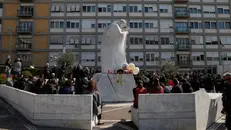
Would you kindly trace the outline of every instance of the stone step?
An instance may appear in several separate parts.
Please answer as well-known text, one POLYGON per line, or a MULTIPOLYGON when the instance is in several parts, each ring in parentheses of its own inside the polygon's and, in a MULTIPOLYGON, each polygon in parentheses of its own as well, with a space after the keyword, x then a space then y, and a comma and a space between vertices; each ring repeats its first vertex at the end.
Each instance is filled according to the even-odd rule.
POLYGON ((218 122, 216 122, 207 129, 208 130, 225 130, 225 116, 223 116, 216 121, 218 122))

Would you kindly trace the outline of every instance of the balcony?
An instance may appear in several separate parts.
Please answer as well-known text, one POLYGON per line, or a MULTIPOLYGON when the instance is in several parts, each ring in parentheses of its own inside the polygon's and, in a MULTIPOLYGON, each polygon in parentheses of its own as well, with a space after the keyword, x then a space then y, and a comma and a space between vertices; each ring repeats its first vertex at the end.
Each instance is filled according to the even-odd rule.
POLYGON ((30 11, 26 10, 28 11, 23 10, 19 10, 17 11, 18 17, 32 17, 33 15, 33 11, 30 11))
POLYGON ((183 4, 188 3, 189 0, 175 0, 173 1, 177 4, 183 4))
POLYGON ((33 65, 32 62, 33 61, 27 60, 23 60, 22 58, 22 66, 24 67, 28 67, 32 65, 33 65))
POLYGON ((189 34, 190 33, 190 29, 187 27, 179 27, 175 28, 175 33, 178 34, 189 34))
POLYGON ((189 51, 191 47, 190 43, 180 43, 179 45, 179 42, 176 46, 176 50, 181 51, 189 51))
POLYGON ((24 34, 31 34, 32 32, 32 26, 17 26, 17 33, 24 34))
POLYGON ((184 12, 178 11, 177 12, 176 10, 175 15, 176 20, 177 18, 181 19, 185 19, 190 17, 190 13, 187 11, 182 11, 184 12))
POLYGON ((30 51, 32 48, 32 43, 31 39, 27 38, 29 39, 21 38, 19 38, 17 41, 16 46, 16 50, 19 51, 30 51))
POLYGON ((177 66, 183 68, 187 68, 192 66, 192 61, 190 60, 178 60, 176 64, 177 66))

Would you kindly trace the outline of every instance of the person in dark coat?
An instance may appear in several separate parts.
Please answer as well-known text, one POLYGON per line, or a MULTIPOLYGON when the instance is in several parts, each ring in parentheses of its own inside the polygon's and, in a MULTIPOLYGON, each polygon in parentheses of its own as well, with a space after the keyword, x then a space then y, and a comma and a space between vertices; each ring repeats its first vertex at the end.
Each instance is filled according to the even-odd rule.
POLYGON ((173 93, 183 93, 183 89, 182 88, 179 84, 179 81, 175 78, 174 77, 173 82, 174 85, 171 91, 173 93))
POLYGON ((182 79, 181 81, 183 92, 184 93, 192 93, 193 91, 193 90, 190 83, 185 79, 182 79))
POLYGON ((231 73, 226 73, 225 75, 224 73, 224 77, 223 75, 225 82, 224 91, 222 95, 223 107, 222 113, 225 114, 226 114, 226 124, 227 130, 231 130, 231 73))
POLYGON ((75 89, 75 94, 83 94, 84 93, 84 89, 82 85, 83 85, 83 79, 85 76, 83 69, 83 68, 80 64, 76 67, 75 72, 75 74, 74 75, 76 79, 75 82, 75 87, 74 85, 75 89))

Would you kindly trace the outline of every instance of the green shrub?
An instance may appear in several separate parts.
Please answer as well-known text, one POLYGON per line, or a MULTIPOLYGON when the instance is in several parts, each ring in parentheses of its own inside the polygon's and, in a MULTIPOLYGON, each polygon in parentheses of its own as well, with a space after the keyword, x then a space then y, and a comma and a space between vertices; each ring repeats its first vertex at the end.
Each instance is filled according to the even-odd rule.
POLYGON ((35 69, 30 68, 26 68, 25 70, 24 68, 24 71, 28 71, 34 76, 40 75, 41 73, 40 69, 38 68, 33 68, 35 69))
POLYGON ((0 74, 0 84, 6 84, 7 80, 6 76, 4 74, 0 74))
POLYGON ((30 71, 24 71, 23 70, 22 75, 24 75, 24 77, 28 78, 32 76, 33 76, 30 71))

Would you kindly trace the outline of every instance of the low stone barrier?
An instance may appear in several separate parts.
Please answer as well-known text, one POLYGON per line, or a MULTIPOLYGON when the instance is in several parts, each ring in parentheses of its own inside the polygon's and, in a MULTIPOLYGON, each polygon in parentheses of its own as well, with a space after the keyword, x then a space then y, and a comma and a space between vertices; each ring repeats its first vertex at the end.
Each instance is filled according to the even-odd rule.
POLYGON ((136 86, 135 81, 133 75, 129 74, 120 74, 122 75, 116 74, 104 74, 98 73, 94 75, 93 78, 97 80, 97 87, 99 91, 103 102, 129 102, 133 101, 134 98, 133 93, 133 88, 137 87, 136 86))
POLYGON ((59 127, 70 128, 81 129, 92 130, 94 123, 93 118, 92 95, 59 95, 43 94, 39 94, 39 95, 25 91, 17 89, 4 85, 0 85, 0 96, 10 104, 14 108, 17 110, 26 118, 32 123, 38 125, 44 126, 59 127))
POLYGON ((222 106, 222 102, 221 97, 223 96, 219 93, 208 93, 203 89, 194 93, 182 94, 145 94, 139 95, 139 108, 137 109, 133 108, 133 106, 131 110, 132 114, 132 120, 135 125, 141 130, 205 130, 223 115, 221 114, 222 106))

